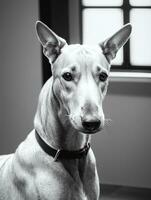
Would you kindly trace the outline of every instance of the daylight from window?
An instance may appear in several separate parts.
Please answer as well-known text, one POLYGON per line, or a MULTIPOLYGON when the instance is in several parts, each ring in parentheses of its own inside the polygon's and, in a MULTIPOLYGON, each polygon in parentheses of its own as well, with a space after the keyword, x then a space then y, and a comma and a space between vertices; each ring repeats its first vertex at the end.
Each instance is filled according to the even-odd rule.
POLYGON ((135 69, 140 70, 138 69, 145 70, 151 70, 151 0, 101 0, 81 0, 82 12, 81 14, 82 18, 82 42, 85 44, 97 44, 103 40, 107 39, 109 37, 121 28, 125 23, 129 22, 132 24, 133 28, 132 34, 130 39, 128 43, 124 47, 124 51, 122 48, 118 53, 116 58, 113 62, 113 65, 121 69, 125 68, 135 70, 135 69))

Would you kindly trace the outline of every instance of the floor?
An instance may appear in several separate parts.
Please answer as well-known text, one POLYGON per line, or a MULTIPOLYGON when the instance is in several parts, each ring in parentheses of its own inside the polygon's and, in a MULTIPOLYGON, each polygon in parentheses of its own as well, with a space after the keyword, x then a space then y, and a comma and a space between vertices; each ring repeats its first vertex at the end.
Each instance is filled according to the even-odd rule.
POLYGON ((143 189, 130 187, 118 186, 107 185, 103 185, 101 186, 102 190, 102 193, 100 199, 101 200, 151 200, 151 189, 143 189))

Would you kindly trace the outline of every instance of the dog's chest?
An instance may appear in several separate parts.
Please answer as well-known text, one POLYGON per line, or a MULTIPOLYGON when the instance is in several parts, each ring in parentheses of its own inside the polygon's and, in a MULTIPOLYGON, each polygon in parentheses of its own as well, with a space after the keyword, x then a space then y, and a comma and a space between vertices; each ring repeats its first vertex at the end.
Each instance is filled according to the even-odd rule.
POLYGON ((85 192, 83 183, 80 180, 78 181, 74 179, 66 172, 64 172, 60 170, 52 170, 52 173, 49 172, 49 177, 46 171, 44 172, 39 172, 37 178, 35 188, 36 186, 35 192, 36 190, 36 196, 38 200, 44 200, 42 199, 49 200, 51 196, 51 200, 88 200, 88 199, 85 192), (57 173, 57 177, 56 175, 57 173))
MULTIPOLYGON (((74 161, 72 162, 67 160, 63 162, 59 162, 50 161, 50 158, 47 159, 42 156, 43 157, 43 161, 39 161, 36 168, 35 169, 35 179, 34 177, 36 195, 37 199, 41 200, 46 199, 44 200, 49 200, 51 196, 51 200, 85 200, 92 199, 92 196, 97 196, 96 192, 96 186, 97 188, 96 181, 97 177, 95 172, 96 172, 95 168, 90 161, 89 155, 86 159, 82 159, 79 161, 74 161)), ((89 153, 90 154, 93 152, 89 153)))
POLYGON ((39 195, 39 193, 37 194, 36 195, 36 199, 39 200, 44 200, 42 199, 49 200, 72 200, 70 199, 75 200, 88 200, 87 196, 84 193, 80 192, 80 193, 75 190, 65 188, 66 189, 62 191, 62 194, 60 189, 60 191, 57 190, 52 192, 53 191, 49 191, 48 195, 47 193, 42 193, 41 191, 39 195))

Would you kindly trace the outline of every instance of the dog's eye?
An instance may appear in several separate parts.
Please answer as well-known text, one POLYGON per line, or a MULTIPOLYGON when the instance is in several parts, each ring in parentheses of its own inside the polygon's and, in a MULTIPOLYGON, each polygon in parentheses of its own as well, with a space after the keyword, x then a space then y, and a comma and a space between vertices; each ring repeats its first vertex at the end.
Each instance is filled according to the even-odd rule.
POLYGON ((62 77, 67 81, 72 81, 73 80, 73 76, 72 75, 70 72, 67 72, 63 74, 62 77))
POLYGON ((108 76, 105 72, 101 72, 99 76, 99 80, 103 82, 105 82, 108 77, 108 76))

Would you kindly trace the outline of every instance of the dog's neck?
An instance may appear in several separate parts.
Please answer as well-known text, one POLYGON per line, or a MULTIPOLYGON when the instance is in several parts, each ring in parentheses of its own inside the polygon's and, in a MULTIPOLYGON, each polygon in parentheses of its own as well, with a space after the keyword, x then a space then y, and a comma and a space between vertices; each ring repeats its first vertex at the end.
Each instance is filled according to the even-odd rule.
POLYGON ((34 122, 35 128, 44 141, 49 145, 56 149, 75 150, 77 150, 83 148, 88 141, 90 141, 90 135, 88 135, 81 133, 74 129, 70 123, 67 115, 64 115, 65 125, 62 124, 60 119, 58 115, 59 110, 58 106, 58 102, 56 100, 52 90, 52 78, 46 82, 46 83, 42 89, 39 99, 37 111, 34 122))

